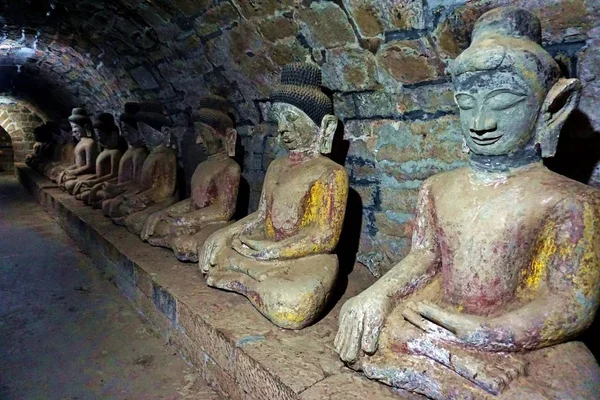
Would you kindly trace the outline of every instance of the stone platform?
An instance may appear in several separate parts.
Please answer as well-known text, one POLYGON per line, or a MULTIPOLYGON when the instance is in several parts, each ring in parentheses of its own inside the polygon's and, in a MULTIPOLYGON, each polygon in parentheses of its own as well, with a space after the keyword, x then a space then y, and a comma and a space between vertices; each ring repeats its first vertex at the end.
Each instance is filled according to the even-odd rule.
POLYGON ((284 330, 271 324, 242 296, 207 287, 197 265, 179 262, 169 250, 149 246, 123 228, 115 225, 98 210, 92 209, 60 189, 46 178, 21 163, 16 167, 20 181, 44 208, 62 227, 162 336, 175 347, 184 359, 199 369, 206 382, 231 399, 273 400, 277 399, 328 400, 357 400, 372 399, 393 400, 422 397, 391 389, 351 371, 342 364, 333 349, 333 342, 337 329, 337 319, 341 306, 346 299, 360 292, 374 281, 365 268, 357 266, 348 277, 348 285, 342 297, 320 322, 301 331, 284 330))

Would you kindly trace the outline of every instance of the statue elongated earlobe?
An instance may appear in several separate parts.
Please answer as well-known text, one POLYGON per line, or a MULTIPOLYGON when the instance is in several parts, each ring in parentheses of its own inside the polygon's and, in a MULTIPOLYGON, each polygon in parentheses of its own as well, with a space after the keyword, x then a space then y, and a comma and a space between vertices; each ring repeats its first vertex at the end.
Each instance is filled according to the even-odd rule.
POLYGON ((332 115, 325 115, 321 123, 320 131, 321 135, 319 147, 319 152, 322 154, 327 154, 331 153, 332 149, 332 144, 335 133, 337 129, 338 124, 338 120, 336 116, 332 115))
POLYGON ((234 157, 236 153, 237 132, 236 129, 232 128, 228 128, 225 133, 225 138, 226 150, 229 157, 234 157))
POLYGON ((547 158, 555 155, 561 129, 564 124, 574 109, 578 106, 579 100, 581 94, 582 86, 578 79, 569 79, 561 78, 549 91, 542 105, 537 125, 537 134, 536 141, 540 146, 542 157, 547 158))

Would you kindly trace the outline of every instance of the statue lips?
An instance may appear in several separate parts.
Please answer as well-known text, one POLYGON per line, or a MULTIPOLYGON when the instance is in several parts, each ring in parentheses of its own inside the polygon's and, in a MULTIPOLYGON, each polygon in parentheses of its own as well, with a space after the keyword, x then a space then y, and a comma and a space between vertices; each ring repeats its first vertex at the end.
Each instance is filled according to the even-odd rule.
POLYGON ((493 144, 497 142, 501 139, 503 135, 501 135, 493 137, 478 137, 471 135, 471 139, 478 145, 483 146, 488 146, 493 144))

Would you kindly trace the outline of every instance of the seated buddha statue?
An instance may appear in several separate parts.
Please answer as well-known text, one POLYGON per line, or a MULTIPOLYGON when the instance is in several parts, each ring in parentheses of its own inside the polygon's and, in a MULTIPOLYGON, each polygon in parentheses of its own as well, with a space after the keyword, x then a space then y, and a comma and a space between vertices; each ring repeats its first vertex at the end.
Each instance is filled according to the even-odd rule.
POLYGON ((89 194, 84 200, 85 203, 95 208, 101 208, 105 203, 105 214, 108 213, 109 200, 123 193, 140 182, 142 166, 148 154, 147 150, 137 127, 137 122, 134 115, 140 110, 140 103, 125 103, 124 112, 119 116, 121 130, 120 131, 121 135, 128 144, 128 148, 121 158, 119 164, 117 177, 98 184, 94 186, 90 189, 89 194))
POLYGON ((122 194, 110 200, 109 215, 116 224, 126 226, 128 230, 139 236, 144 224, 150 215, 167 207, 178 201, 177 186, 177 152, 174 147, 169 126, 170 120, 161 113, 149 112, 138 112, 136 115, 137 125, 146 146, 150 152, 143 164, 139 184, 132 187, 122 194))
POLYGON ((58 125, 58 129, 53 131, 52 146, 52 154, 48 160, 44 160, 38 163, 38 170, 51 180, 56 181, 60 173, 67 167, 74 163, 74 151, 75 145, 74 138, 72 134, 70 122, 66 119, 62 119, 58 125))
POLYGON ((321 72, 318 66, 308 63, 292 63, 283 67, 280 84, 271 96, 281 142, 290 150, 287 156, 276 159, 268 167, 258 208, 256 212, 212 234, 199 249, 199 266, 206 274, 206 282, 210 286, 239 293, 247 297, 257 310, 277 326, 292 329, 301 329, 317 319, 327 302, 338 273, 338 258, 333 252, 338 242, 344 218, 348 191, 348 175, 344 168, 323 155, 331 151, 332 139, 337 127, 337 119, 332 113, 332 102, 321 90, 321 72))
POLYGON ((541 158, 554 156, 561 127, 578 103, 581 87, 579 80, 560 78, 560 68, 542 46, 540 21, 527 11, 512 7, 494 9, 481 16, 475 25, 470 46, 450 66, 464 140, 469 151, 470 166, 432 176, 423 183, 419 195, 410 253, 367 290, 346 302, 341 309, 334 346, 343 361, 372 379, 436 399, 476 398, 529 399, 584 399, 599 398, 600 368, 584 344, 572 340, 592 323, 600 301, 600 191, 547 170, 541 158))
POLYGON ((53 132, 57 127, 55 121, 48 121, 48 122, 35 128, 33 131, 35 142, 33 145, 31 153, 26 155, 25 159, 25 163, 36 170, 39 164, 49 160, 53 152, 53 132))
POLYGON ((92 124, 89 116, 84 108, 74 108, 70 117, 68 118, 71 125, 72 135, 78 142, 74 149, 74 164, 68 166, 61 170, 57 178, 57 183, 64 189, 67 181, 73 180, 82 175, 95 173, 95 163, 98 152, 97 145, 93 137, 92 124))
POLYGON ((238 164, 229 157, 235 156, 235 143, 237 135, 232 120, 227 114, 228 106, 227 100, 217 95, 200 99, 199 121, 195 123, 197 142, 203 144, 208 158, 197 166, 191 180, 191 197, 153 214, 148 219, 141 233, 142 239, 155 246, 171 248, 179 260, 197 262, 198 246, 213 232, 227 225, 235 212, 241 170, 238 164))
POLYGON ((93 118, 93 125, 94 133, 97 138, 102 150, 96 159, 95 173, 81 175, 75 179, 66 182, 65 187, 70 194, 76 195, 77 199, 82 200, 87 197, 91 188, 97 184, 104 182, 117 177, 118 171, 118 167, 122 154, 119 148, 119 129, 115 123, 114 118, 111 113, 101 113, 93 118))

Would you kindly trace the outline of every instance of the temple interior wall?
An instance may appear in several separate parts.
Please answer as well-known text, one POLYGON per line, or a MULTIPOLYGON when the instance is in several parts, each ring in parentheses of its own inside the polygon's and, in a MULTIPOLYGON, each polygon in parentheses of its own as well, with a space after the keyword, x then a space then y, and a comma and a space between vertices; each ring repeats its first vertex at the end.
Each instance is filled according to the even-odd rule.
MULTIPOLYGON (((358 260, 378 274, 407 252, 417 191, 427 176, 464 165, 464 157, 447 65, 468 45, 470 32, 477 17, 494 6, 511 4, 527 8, 542 18, 544 46, 559 60, 565 75, 580 78, 584 86, 581 105, 564 131, 557 159, 549 161, 549 167, 587 183, 600 156, 600 2, 593 0, 502 0, 480 1, 448 0, 346 0, 326 1, 294 0, 105 0, 62 0, 51 3, 4 0, 3 29, 5 36, 0 49, 0 88, 25 95, 52 117, 67 116, 72 106, 85 105, 90 112, 108 111, 118 115, 126 101, 157 100, 165 104, 178 136, 184 181, 204 156, 193 140, 192 123, 199 99, 210 92, 228 97, 240 136, 238 157, 243 166, 245 204, 250 212, 256 208, 266 167, 282 150, 277 142, 277 129, 270 115, 269 93, 277 82, 281 65, 309 57, 322 66, 324 85, 331 90, 336 113, 341 122, 333 158, 347 166, 352 181, 343 251, 352 252, 358 247, 358 260), (17 16, 27 14, 27 26, 17 16)), ((11 134, 17 160, 30 145, 29 123, 35 114, 21 113, 21 134, 11 134)), ((0 105, 0 116, 9 107, 0 105)))

